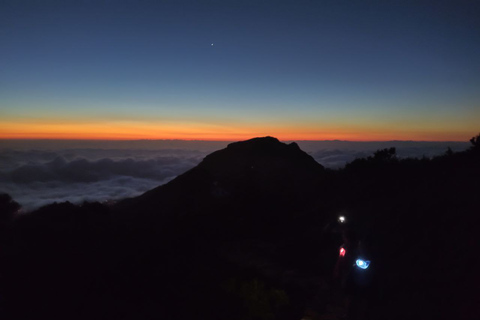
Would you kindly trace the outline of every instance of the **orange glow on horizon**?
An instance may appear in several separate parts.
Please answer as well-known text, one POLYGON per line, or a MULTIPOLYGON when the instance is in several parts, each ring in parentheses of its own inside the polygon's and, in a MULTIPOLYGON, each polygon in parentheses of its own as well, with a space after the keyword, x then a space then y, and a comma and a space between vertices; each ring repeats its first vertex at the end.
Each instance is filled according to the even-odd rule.
POLYGON ((257 124, 251 125, 232 124, 227 125, 181 122, 154 122, 150 123, 121 121, 115 122, 105 122, 41 121, 35 122, 31 121, 5 122, 0 121, 0 139, 39 139, 72 140, 195 140, 218 141, 233 141, 246 140, 254 137, 267 136, 272 136, 284 141, 289 140, 334 140, 367 141, 411 140, 424 141, 467 141, 476 133, 456 132, 444 132, 437 130, 427 130, 423 131, 417 130, 375 128, 362 126, 357 127, 328 124, 319 124, 318 126, 257 124))

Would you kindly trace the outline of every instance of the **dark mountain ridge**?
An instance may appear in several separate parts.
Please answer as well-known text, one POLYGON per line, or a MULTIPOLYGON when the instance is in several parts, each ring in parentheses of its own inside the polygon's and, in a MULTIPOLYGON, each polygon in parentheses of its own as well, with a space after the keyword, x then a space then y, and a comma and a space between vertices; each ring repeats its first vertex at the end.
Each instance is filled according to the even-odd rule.
POLYGON ((183 174, 167 184, 153 189, 138 197, 121 202, 113 208, 119 215, 137 219, 145 215, 151 224, 152 220, 162 221, 169 217, 173 219, 197 214, 204 217, 216 213, 245 220, 247 216, 268 217, 277 215, 276 219, 282 219, 282 214, 297 212, 304 210, 318 200, 321 184, 321 179, 325 172, 324 168, 309 155, 302 151, 295 143, 285 144, 272 137, 265 137, 229 144, 227 148, 214 152, 206 157, 199 165, 183 174))
POLYGON ((7 208, 1 219, 0 307, 6 319, 159 319, 286 319, 301 318, 306 307, 315 309, 315 319, 322 319, 336 302, 332 275, 340 244, 342 227, 336 220, 340 212, 348 218, 349 226, 366 247, 374 275, 371 285, 356 294, 368 301, 369 319, 476 319, 480 280, 478 276, 480 244, 478 240, 480 172, 480 139, 477 135, 468 151, 455 153, 451 152, 433 159, 397 159, 394 148, 379 150, 371 157, 356 160, 341 170, 326 170, 295 144, 284 144, 272 137, 258 138, 233 144, 206 157, 199 165, 165 185, 111 207, 95 204, 74 205, 67 203, 50 205, 14 220, 9 218, 17 206, 7 197, 0 208, 7 208))

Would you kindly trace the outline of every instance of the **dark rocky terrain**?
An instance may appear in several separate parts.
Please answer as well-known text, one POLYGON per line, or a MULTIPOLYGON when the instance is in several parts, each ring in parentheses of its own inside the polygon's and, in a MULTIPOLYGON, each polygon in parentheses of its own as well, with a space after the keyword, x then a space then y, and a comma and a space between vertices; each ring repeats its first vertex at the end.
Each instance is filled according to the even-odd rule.
POLYGON ((199 165, 168 183, 137 197, 109 206, 93 203, 77 206, 67 203, 49 205, 29 214, 13 219, 17 206, 7 195, 0 198, 1 258, 1 312, 8 319, 301 319, 306 309, 313 318, 335 318, 332 275, 342 241, 338 215, 343 214, 366 248, 372 263, 370 284, 364 293, 369 319, 475 319, 478 312, 480 278, 478 274, 480 245, 478 240, 480 173, 480 139, 472 138, 472 147, 465 152, 451 153, 432 159, 397 159, 394 149, 379 150, 371 157, 356 160, 340 170, 326 170, 294 143, 286 145, 271 136, 235 143, 206 157, 199 165))

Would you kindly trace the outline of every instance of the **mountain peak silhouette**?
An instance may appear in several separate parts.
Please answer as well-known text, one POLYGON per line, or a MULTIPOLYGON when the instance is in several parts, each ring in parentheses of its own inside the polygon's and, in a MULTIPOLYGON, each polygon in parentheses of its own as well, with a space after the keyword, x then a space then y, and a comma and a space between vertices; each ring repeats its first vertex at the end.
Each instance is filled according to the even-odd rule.
POLYGON ((277 147, 277 148, 281 145, 283 145, 277 138, 269 136, 265 136, 267 137, 258 137, 250 139, 245 141, 241 141, 230 143, 227 147, 227 148, 232 149, 245 149, 247 148, 252 149, 269 148, 273 148, 277 147))
POLYGON ((231 170, 235 168, 242 168, 259 169, 269 171, 276 169, 295 170, 306 169, 316 171, 323 170, 323 166, 318 163, 310 156, 301 150, 296 143, 286 144, 273 137, 264 137, 260 138, 254 138, 249 140, 231 143, 224 149, 214 152, 206 157, 199 165, 200 168, 207 168, 213 171, 221 171, 224 169, 231 170))
POLYGON ((227 150, 228 149, 234 150, 232 149, 247 151, 245 150, 271 151, 289 150, 285 146, 292 150, 295 149, 300 150, 299 146, 294 142, 287 145, 281 142, 276 138, 269 136, 265 137, 259 137, 248 140, 231 143, 227 146, 227 150))
POLYGON ((227 148, 213 152, 204 158, 200 164, 166 184, 153 189, 138 197, 120 202, 118 207, 130 215, 134 212, 164 215, 175 214, 186 215, 207 210, 213 210, 223 203, 228 203, 229 208, 223 208, 230 212, 237 211, 241 208, 256 211, 273 209, 282 211, 289 210, 298 210, 312 200, 318 198, 318 190, 317 186, 322 179, 324 168, 309 155, 300 149, 296 143, 285 144, 273 137, 261 137, 229 144, 227 148))

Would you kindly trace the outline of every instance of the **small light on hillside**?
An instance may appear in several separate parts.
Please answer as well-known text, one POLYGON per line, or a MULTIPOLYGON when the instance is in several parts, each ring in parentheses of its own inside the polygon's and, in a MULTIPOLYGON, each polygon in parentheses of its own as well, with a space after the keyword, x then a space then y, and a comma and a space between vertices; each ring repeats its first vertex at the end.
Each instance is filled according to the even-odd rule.
POLYGON ((339 216, 338 221, 341 223, 345 223, 346 219, 344 216, 339 216))

